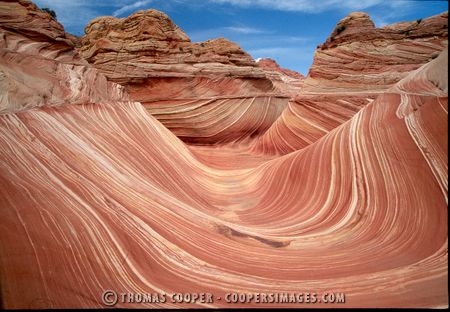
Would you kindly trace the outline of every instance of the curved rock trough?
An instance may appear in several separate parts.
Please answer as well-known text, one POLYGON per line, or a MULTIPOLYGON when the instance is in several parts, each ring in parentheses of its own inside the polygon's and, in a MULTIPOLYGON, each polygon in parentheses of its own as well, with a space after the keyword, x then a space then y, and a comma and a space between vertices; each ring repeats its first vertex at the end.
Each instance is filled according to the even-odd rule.
MULTIPOLYGON (((170 302, 118 303, 116 307, 231 307, 224 299, 227 293, 345 293, 345 304, 316 303, 307 307, 448 307, 448 130, 447 13, 425 19, 417 25, 412 22, 376 28, 365 13, 354 13, 340 22, 331 37, 317 50, 310 73, 306 78, 280 68, 270 61, 256 62, 235 44, 223 39, 194 44, 165 14, 153 10, 140 11, 125 19, 106 17, 93 20, 80 40, 64 32, 62 26, 27 0, 0 2, 0 291, 2 308, 103 308, 102 294, 106 289, 121 293, 210 293, 216 300, 182 304, 170 302)), ((236 304, 232 307, 305 307, 305 304, 236 304)))

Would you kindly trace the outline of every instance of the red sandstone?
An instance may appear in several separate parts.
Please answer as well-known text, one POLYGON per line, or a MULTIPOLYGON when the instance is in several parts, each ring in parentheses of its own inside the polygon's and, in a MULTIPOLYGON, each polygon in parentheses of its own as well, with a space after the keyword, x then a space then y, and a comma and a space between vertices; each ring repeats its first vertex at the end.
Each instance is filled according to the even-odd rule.
MULTIPOLYGON (((276 79, 279 67, 259 67, 242 49, 224 39, 196 45, 162 13, 155 11, 139 12, 126 19, 100 18, 90 23, 78 51, 74 48, 77 40, 64 32, 63 27, 28 1, 0 1, 0 294, 3 308, 102 308, 101 294, 107 289, 125 293, 162 293, 207 292, 223 298, 226 293, 345 292, 346 304, 317 304, 313 307, 448 307, 448 59, 444 29, 446 13, 425 20, 419 25, 406 23, 375 29, 365 14, 354 13, 337 25, 348 25, 318 49, 312 69, 301 85, 276 79), (133 44, 133 36, 151 37, 154 45, 133 44), (340 61, 344 55, 358 61, 353 68, 340 61), (385 57, 374 68, 374 50, 385 57), (367 41, 362 42, 361 29, 368 29, 367 41), (408 28, 412 37, 398 32, 408 28)), ((208 304, 175 304, 171 303, 117 304, 118 308, 231 307, 224 300, 208 304)), ((287 307, 283 305, 256 303, 232 307, 287 307)))

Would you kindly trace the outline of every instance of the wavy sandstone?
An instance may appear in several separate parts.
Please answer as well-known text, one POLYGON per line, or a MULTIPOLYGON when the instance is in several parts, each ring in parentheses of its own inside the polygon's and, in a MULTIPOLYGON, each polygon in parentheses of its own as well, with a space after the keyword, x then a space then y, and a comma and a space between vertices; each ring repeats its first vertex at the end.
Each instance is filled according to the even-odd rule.
POLYGON ((237 45, 223 38, 193 44, 186 34, 170 20, 168 16, 155 10, 138 12, 126 18, 101 17, 94 20, 85 28, 86 34, 81 40, 80 54, 111 81, 121 83, 133 99, 145 105, 148 111, 185 142, 200 144, 218 144, 245 140, 265 132, 280 115, 292 94, 286 87, 282 79, 287 78, 293 81, 298 79, 284 75, 277 75, 275 79, 270 79, 270 75, 274 75, 273 71, 265 71, 244 51, 237 45))
MULTIPOLYGON (((339 111, 338 103, 325 111, 325 104, 309 115, 293 101, 283 112, 270 112, 270 103, 264 106, 269 117, 246 121, 257 129, 278 127, 275 115, 292 111, 294 122, 309 126, 307 119, 336 114, 336 122, 319 134, 299 149, 282 156, 266 153, 255 153, 247 146, 258 139, 235 146, 189 147, 152 115, 144 104, 129 100, 123 87, 107 79, 108 75, 79 60, 76 51, 51 47, 51 54, 41 36, 28 35, 23 22, 5 24, 0 20, 1 43, 0 74, 0 204, 0 274, 2 306, 6 308, 61 308, 104 307, 101 297, 105 290, 138 293, 208 292, 224 299, 225 293, 342 292, 346 294, 346 305, 315 304, 314 307, 448 307, 448 160, 448 57, 446 48, 438 57, 413 71, 366 103, 347 96, 349 111, 339 111), (52 94, 45 100, 31 97, 29 88, 52 94), (354 114, 352 104, 360 109, 354 114)), ((1 15, 32 22, 34 28, 60 28, 27 1, 13 2, 2 0, 0 4, 1 15)), ((189 81, 195 86, 193 104, 198 106, 198 118, 210 118, 203 101, 210 96, 213 102, 219 91, 207 88, 210 80, 195 76, 189 81)), ((219 81, 237 90, 254 94, 267 79, 252 81, 220 77, 219 81)), ((184 81, 167 79, 155 80, 142 97, 158 89, 169 95, 181 92, 184 81)), ((231 307, 223 299, 209 304, 174 304, 170 303, 120 304, 116 307, 231 307)), ((230 127, 242 116, 224 113, 221 123, 231 132, 248 130, 230 127)), ((153 107, 157 118, 168 114, 161 105, 153 107)), ((261 304, 234 304, 233 307, 261 307, 261 304)), ((281 132, 273 135, 274 146, 285 134, 281 132)), ((281 304, 282 307, 305 307, 305 304, 281 304)), ((277 99, 265 93, 264 99, 277 99)), ((251 111, 248 116, 258 116, 258 112, 251 111)), ((182 110, 183 102, 175 104, 182 110)), ((185 113, 193 107, 186 105, 185 113)))
POLYGON ((251 149, 256 151, 278 155, 286 154, 308 146, 354 115, 363 107, 374 100, 378 96, 410 73, 437 56, 448 44, 448 12, 426 19, 389 25, 382 28, 377 28, 366 13, 354 12, 340 21, 326 42, 317 48, 313 64, 306 79, 302 83, 301 92, 290 101, 288 107, 274 124, 251 149))

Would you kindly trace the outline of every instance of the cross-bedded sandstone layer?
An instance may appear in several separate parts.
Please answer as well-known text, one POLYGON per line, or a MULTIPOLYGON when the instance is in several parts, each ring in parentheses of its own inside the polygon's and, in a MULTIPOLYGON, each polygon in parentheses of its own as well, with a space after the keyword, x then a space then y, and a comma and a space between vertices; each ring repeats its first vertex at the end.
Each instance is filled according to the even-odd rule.
POLYGON ((448 23, 446 13, 423 20, 376 28, 367 14, 355 12, 340 21, 326 42, 317 49, 312 67, 306 80, 294 72, 284 70, 268 59, 255 63, 250 56, 236 45, 223 39, 194 43, 163 13, 153 10, 137 12, 127 18, 102 17, 91 22, 86 28, 86 35, 82 38, 80 52, 92 65, 107 75, 108 79, 123 84, 132 98, 144 104, 153 115, 185 142, 206 145, 238 142, 247 144, 252 151, 274 155, 285 154, 307 146, 348 119, 392 85, 437 55, 448 43, 448 23), (251 142, 254 137, 260 137, 258 142, 251 142))
POLYGON ((149 112, 185 142, 200 144, 218 144, 245 140, 265 132, 279 116, 293 94, 282 79, 287 79, 294 84, 298 82, 299 78, 264 69, 256 64, 252 58, 236 44, 222 38, 196 43, 191 42, 187 35, 164 14, 155 10, 138 12, 126 18, 101 17, 92 21, 86 28, 86 35, 81 38, 81 46, 79 50, 82 56, 112 81, 123 84, 133 99, 144 104, 149 112))
POLYGON ((389 25, 378 29, 366 13, 354 12, 340 21, 326 42, 318 47, 314 56, 314 61, 307 77, 302 83, 301 92, 293 98, 276 122, 259 140, 252 148, 255 151, 277 155, 289 153, 309 145, 339 125, 348 120, 363 107, 374 100, 378 96, 414 70, 436 57, 448 44, 448 12, 426 19, 389 25))
POLYGON ((257 62, 258 66, 270 72, 274 72, 278 74, 279 75, 275 75, 281 78, 278 79, 287 80, 292 77, 294 80, 301 80, 306 77, 301 74, 295 71, 289 69, 281 68, 278 63, 274 60, 270 58, 264 58, 262 59, 258 59, 257 62))
MULTIPOLYGON (((128 101, 126 92, 85 63, 81 63, 75 51, 65 48, 47 54, 45 40, 28 35, 18 24, 0 27, 2 38, 14 38, 0 46, 0 108, 0 277, 2 306, 6 308, 60 308, 105 307, 100 297, 106 289, 127 293, 209 292, 222 299, 226 293, 342 292, 346 294, 346 303, 333 305, 320 303, 307 307, 448 307, 448 159, 448 56, 446 50, 438 57, 410 73, 351 116, 303 148, 282 156, 252 153, 246 146, 189 147, 148 112, 141 103, 128 101), (26 85, 39 91, 59 94, 46 101, 32 100, 26 85), (10 58, 11 53, 21 54, 22 58, 10 58), (16 87, 8 87, 14 82, 23 81, 16 87)), ((25 0, 18 3, 2 0, 0 4, 2 16, 11 16, 20 10, 24 21, 35 15, 47 18, 25 0)), ((225 300, 207 304, 175 304, 171 303, 121 304, 117 307, 231 307, 225 300)), ((306 307, 302 304, 234 304, 233 307, 306 307)), ((172 82, 160 80, 160 87, 170 94, 172 82)), ((34 28, 48 27, 49 22, 37 23, 33 18, 34 28)), ((230 79, 227 84, 245 86, 230 79)), ((236 119, 224 119, 224 124, 233 123, 236 119)), ((272 140, 278 143, 281 133, 272 140)))
POLYGON ((0 85, 1 95, 0 114, 12 113, 36 107, 75 104, 98 103, 125 101, 130 100, 122 86, 108 82, 105 76, 101 74, 78 55, 74 48, 78 39, 64 32, 64 28, 47 13, 40 10, 32 3, 28 1, 0 1, 0 85))
POLYGON ((351 90, 364 92, 380 90, 384 91, 410 73, 435 57, 448 45, 448 13, 446 12, 426 19, 389 25, 382 28, 377 28, 366 13, 355 12, 340 21, 326 42, 318 47, 314 58, 314 62, 305 83, 310 93, 316 90, 339 92, 351 90))

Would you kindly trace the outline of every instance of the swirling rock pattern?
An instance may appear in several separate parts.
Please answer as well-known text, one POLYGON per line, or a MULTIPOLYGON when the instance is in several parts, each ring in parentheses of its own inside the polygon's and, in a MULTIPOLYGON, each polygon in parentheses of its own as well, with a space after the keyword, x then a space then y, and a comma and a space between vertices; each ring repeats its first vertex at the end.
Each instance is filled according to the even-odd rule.
MULTIPOLYGON (((249 151, 246 144, 208 147, 186 145, 147 111, 144 105, 120 97, 82 103, 65 98, 65 105, 40 105, 18 108, 3 103, 19 103, 28 90, 21 88, 0 97, 1 105, 10 109, 0 115, 0 276, 2 305, 7 308, 49 308, 104 307, 100 297, 106 289, 127 293, 178 292, 209 292, 222 297, 228 292, 345 292, 346 305, 317 304, 313 307, 448 307, 448 184, 448 92, 447 51, 437 58, 416 70, 364 106, 352 117, 342 113, 342 123, 306 146, 282 157, 249 151)), ((170 303, 118 304, 119 307, 231 307, 222 300, 207 304, 174 304, 170 303)), ((44 81, 56 73, 36 65, 34 75, 44 81)), ((22 77, 23 73, 2 59, 1 64, 12 76, 22 77)), ((92 78, 93 69, 86 66, 79 79, 84 84, 92 78)), ((41 59, 60 64, 55 55, 42 55, 41 59)), ((232 307, 261 307, 261 304, 236 304, 232 307)), ((113 90, 120 90, 121 86, 108 82, 113 90)), ((58 86, 56 80, 49 79, 48 86, 58 86)), ((32 44, 23 46, 22 50, 35 49, 32 44)), ((11 2, 0 1, 1 8, 11 2)), ((293 304, 288 307, 306 307, 293 304)))
POLYGON ((86 27, 86 34, 81 40, 80 53, 95 67, 105 74, 109 80, 122 84, 129 93, 132 99, 143 103, 154 116, 186 143, 203 145, 250 142, 249 147, 253 152, 283 155, 305 147, 348 119, 386 90, 408 74, 436 56, 448 43, 448 21, 445 13, 419 21, 391 25, 377 29, 366 13, 355 12, 340 21, 326 42, 317 49, 312 67, 306 79, 299 74, 279 67, 272 59, 262 59, 255 63, 250 56, 236 45, 223 39, 214 40, 203 43, 192 43, 186 34, 163 13, 153 10, 141 11, 123 19, 104 17, 96 19, 86 27), (252 138, 259 136, 258 142, 252 142, 252 138), (268 124, 274 124, 268 132, 268 124), (289 105, 288 98, 293 98, 289 105))
POLYGON ((108 82, 105 76, 100 74, 78 55, 74 48, 76 41, 72 36, 64 32, 64 28, 48 14, 40 10, 32 3, 28 1, 0 1, 0 86, 1 92, 0 113, 11 113, 36 107, 47 106, 56 106, 68 104, 78 104, 126 101, 130 100, 122 86, 108 82))
POLYGON ((264 133, 281 114, 288 103, 289 95, 276 90, 271 82, 265 79, 218 78, 214 80, 204 78, 182 79, 175 78, 167 79, 160 79, 151 81, 146 84, 140 84, 136 87, 129 85, 128 90, 132 98, 142 103, 150 113, 181 139, 186 142, 193 144, 220 144, 245 141, 264 133))
POLYGON ((194 144, 219 144, 242 141, 265 132, 280 115, 293 93, 283 80, 288 80, 293 85, 300 79, 285 74, 258 66, 252 58, 236 44, 222 38, 199 43, 192 43, 186 34, 170 20, 168 16, 155 10, 138 12, 126 18, 101 17, 94 20, 86 27, 86 35, 81 38, 80 54, 96 68, 107 76, 109 80, 123 85, 133 99, 144 104, 149 111, 168 128, 186 142, 194 144))
POLYGON ((303 80, 300 93, 294 97, 280 117, 269 130, 251 148, 255 151, 279 155, 283 155, 304 148, 353 116, 364 106, 373 101, 379 94, 384 92, 411 72, 437 56, 448 44, 448 16, 447 12, 422 20, 400 23, 377 28, 366 13, 354 12, 339 22, 335 29, 325 43, 319 46, 315 54, 313 64, 307 77, 303 80))
POLYGON ((326 42, 317 48, 313 64, 305 82, 309 92, 320 91, 345 91, 350 87, 352 91, 385 90, 406 76, 411 71, 416 69, 436 56, 448 45, 448 12, 421 20, 390 25, 377 29, 366 13, 355 12, 340 21, 326 42))

